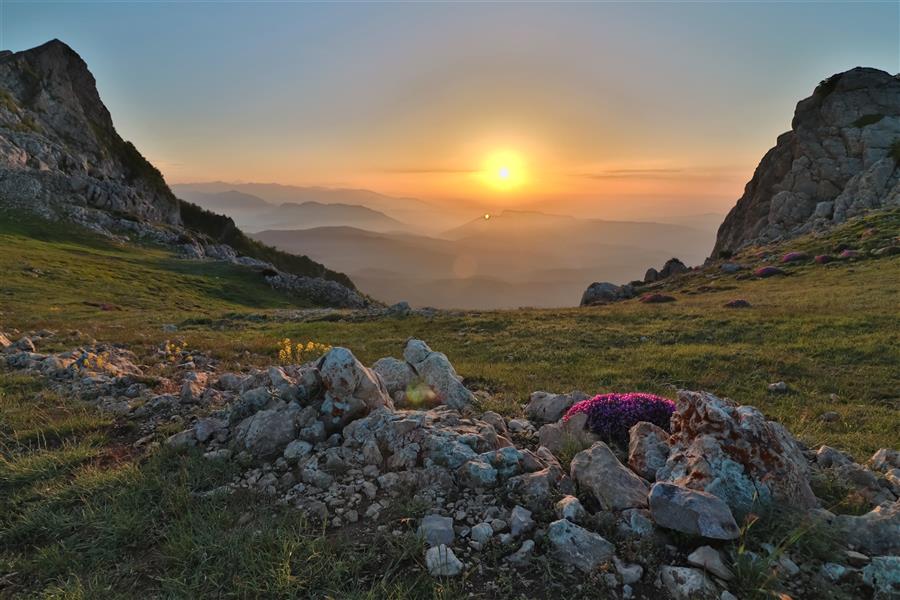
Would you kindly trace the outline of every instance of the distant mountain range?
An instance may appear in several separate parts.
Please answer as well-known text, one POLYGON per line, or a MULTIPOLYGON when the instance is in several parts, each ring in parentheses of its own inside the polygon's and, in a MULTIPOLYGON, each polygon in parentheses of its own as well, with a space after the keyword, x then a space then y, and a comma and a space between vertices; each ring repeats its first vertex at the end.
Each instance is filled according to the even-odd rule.
POLYGON ((252 194, 235 190, 229 190, 221 192, 202 192, 191 189, 182 189, 177 192, 181 197, 209 210, 227 213, 243 227, 251 231, 273 228, 308 229, 319 227, 350 226, 377 232, 386 231, 401 231, 407 228, 406 224, 381 212, 365 206, 337 203, 325 203, 317 201, 289 202, 274 204, 252 194))
POLYGON ((301 252, 348 273, 363 291, 388 302, 406 300, 418 305, 469 308, 490 308, 524 306, 566 306, 583 290, 585 280, 602 279, 625 281, 642 277, 647 266, 660 266, 675 254, 690 264, 700 263, 715 234, 677 225, 589 220, 527 211, 507 211, 487 218, 483 216, 437 237, 396 233, 377 233, 351 227, 329 227, 300 230, 266 230, 253 235, 256 239, 289 252, 301 252))

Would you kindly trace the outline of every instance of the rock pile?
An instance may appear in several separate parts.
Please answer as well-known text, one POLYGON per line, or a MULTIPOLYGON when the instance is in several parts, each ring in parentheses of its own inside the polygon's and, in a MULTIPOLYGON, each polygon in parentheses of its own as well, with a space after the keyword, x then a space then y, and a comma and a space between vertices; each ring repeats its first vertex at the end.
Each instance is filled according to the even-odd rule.
POLYGON ((234 460, 244 469, 232 483, 209 493, 230 493, 242 487, 271 495, 334 528, 358 522, 363 527, 384 527, 390 513, 413 498, 427 508, 415 530, 426 546, 422 564, 434 577, 453 577, 476 569, 481 551, 497 551, 508 569, 521 569, 538 560, 553 560, 578 576, 601 580, 617 598, 652 595, 657 586, 674 598, 728 598, 736 578, 734 564, 743 550, 735 543, 748 516, 772 504, 837 532, 841 546, 828 561, 793 554, 790 545, 751 558, 762 567, 791 573, 795 586, 840 585, 854 593, 888 599, 895 586, 900 534, 900 452, 883 448, 865 466, 827 446, 810 453, 781 426, 766 419, 759 411, 703 392, 679 392, 669 431, 645 421, 630 427, 626 449, 586 429, 587 414, 576 412, 565 420, 562 415, 587 395, 534 392, 524 412, 532 422, 479 411, 475 395, 464 386, 446 356, 419 340, 408 340, 401 359, 386 357, 367 368, 347 348, 334 348, 314 362, 233 373, 218 373, 216 363, 195 352, 166 358, 179 366, 176 380, 154 382, 143 376, 135 356, 121 348, 99 345, 56 354, 41 354, 35 348, 53 333, 43 332, 14 341, 0 334, 3 358, 9 367, 34 372, 120 416, 138 421, 148 436, 135 444, 152 447, 156 427, 182 421, 187 428, 165 440, 170 447, 195 449, 211 460, 234 460), (829 477, 852 489, 873 508, 863 515, 838 515, 821 508, 810 483, 817 477, 829 477), (657 547, 652 554, 635 553, 635 543, 657 547), (430 405, 414 406, 426 389, 430 405))

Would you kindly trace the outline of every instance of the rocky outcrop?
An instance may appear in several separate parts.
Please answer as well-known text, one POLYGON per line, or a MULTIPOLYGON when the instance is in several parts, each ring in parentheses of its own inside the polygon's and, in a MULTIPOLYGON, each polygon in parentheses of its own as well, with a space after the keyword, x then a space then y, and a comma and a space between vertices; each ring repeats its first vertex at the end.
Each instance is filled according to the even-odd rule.
POLYGON ((350 279, 305 257, 288 255, 249 240, 228 217, 208 212, 176 198, 157 169, 141 155, 134 145, 120 137, 99 95, 93 75, 77 53, 61 41, 54 40, 28 51, 0 53, 0 210, 25 210, 47 219, 72 222, 103 235, 118 238, 136 238, 169 247, 184 258, 221 260, 255 269, 273 287, 316 304, 344 308, 361 308, 371 303, 356 291, 350 279))
POLYGON ((810 97, 798 102, 790 131, 779 136, 775 147, 766 153, 741 197, 719 228, 713 258, 755 243, 765 243, 828 227, 875 208, 897 206, 900 202, 900 78, 872 68, 855 68, 835 75, 822 82, 810 97))
POLYGON ((634 297, 634 290, 631 285, 625 285, 621 286, 607 282, 593 282, 587 289, 582 296, 580 306, 589 306, 613 302, 634 297))

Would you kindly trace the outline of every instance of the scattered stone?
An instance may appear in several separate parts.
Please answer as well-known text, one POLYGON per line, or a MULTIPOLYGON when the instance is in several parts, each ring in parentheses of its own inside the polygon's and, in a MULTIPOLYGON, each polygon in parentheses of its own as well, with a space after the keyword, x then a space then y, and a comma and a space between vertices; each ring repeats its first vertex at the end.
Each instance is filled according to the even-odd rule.
POLYGON ((660 571, 661 581, 674 600, 713 600, 717 595, 717 590, 712 581, 700 570, 686 567, 668 566, 661 566, 660 571))
POLYGON ((418 536, 422 538, 430 546, 448 545, 452 544, 455 538, 455 534, 453 526, 453 519, 449 517, 445 517, 438 515, 428 515, 423 518, 417 532, 418 536))
POLYGON ((860 551, 870 555, 900 554, 900 500, 892 503, 885 503, 878 506, 870 512, 860 516, 850 515, 839 515, 834 519, 835 525, 841 529, 848 543, 860 551))
POLYGON ((535 545, 534 541, 529 539, 524 541, 518 550, 505 558, 506 561, 515 566, 521 566, 525 565, 530 561, 533 554, 535 545))
POLYGON ((872 469, 883 473, 895 468, 900 468, 900 451, 886 448, 881 448, 871 458, 868 463, 872 469))
POLYGON ((693 535, 697 535, 711 539, 730 540, 739 537, 740 531, 726 503, 712 494, 683 487, 669 483, 656 482, 652 487, 649 498, 650 511, 653 519, 660 526, 693 535))
POLYGON ((664 303, 673 302, 677 300, 674 296, 657 293, 651 293, 643 296, 638 300, 642 303, 649 304, 664 303))
POLYGON ((734 576, 733 572, 725 565, 719 552, 710 546, 701 546, 688 555, 687 560, 689 564, 701 568, 719 578, 725 581, 730 581, 734 576))
POLYGON ((638 564, 628 564, 617 557, 613 556, 614 567, 621 578, 623 584, 629 585, 639 582, 643 574, 643 567, 638 564))
POLYGON ((585 573, 593 572, 598 566, 611 558, 615 550, 615 546, 596 533, 591 532, 565 519, 561 519, 550 524, 547 531, 548 540, 553 554, 559 561, 573 566, 585 573))
POLYGON ((751 308, 752 304, 748 301, 744 299, 737 299, 727 302, 723 307, 736 309, 745 308, 751 308))
POLYGON ((538 434, 541 446, 545 447, 554 454, 559 455, 565 448, 587 448, 601 439, 586 428, 587 413, 576 413, 568 418, 554 423, 544 425, 539 429, 538 434))
POLYGON ((781 269, 776 267, 769 266, 759 268, 754 271, 754 275, 759 278, 768 278, 774 276, 783 275, 787 274, 781 269))
POLYGON ((821 575, 827 580, 833 583, 836 583, 845 577, 849 570, 844 566, 837 563, 827 562, 822 565, 820 571, 821 575))
POLYGON ((519 537, 533 529, 535 525, 534 519, 532 517, 532 512, 525 508, 517 505, 512 510, 510 518, 510 531, 514 537, 519 537))
POLYGON ((494 531, 490 524, 485 522, 482 522, 471 528, 470 537, 473 541, 483 544, 489 541, 493 535, 494 531))
POLYGON ((863 567, 870 563, 871 559, 866 555, 856 551, 852 550, 845 550, 844 555, 846 560, 851 566, 856 567, 863 567))
POLYGON ((426 564, 429 574, 434 577, 453 577, 459 575, 463 569, 463 563, 456 556, 450 548, 443 544, 429 548, 426 552, 426 564))
POLYGON ((783 381, 773 383, 769 384, 767 388, 770 393, 785 393, 789 391, 789 386, 783 381))
POLYGON ((841 418, 839 413, 832 411, 828 411, 823 413, 818 417, 820 421, 828 423, 834 423, 840 421, 841 418))
POLYGON ((815 256, 814 261, 818 264, 827 264, 832 262, 836 259, 832 255, 824 254, 815 256))
POLYGON ((556 514, 559 519, 565 519, 577 523, 582 523, 588 514, 576 496, 565 496, 556 503, 555 508, 556 514))
POLYGON ((744 269, 744 266, 736 263, 726 262, 721 265, 720 268, 721 271, 728 274, 733 274, 738 272, 744 269))
POLYGON ((571 461, 571 476, 581 489, 591 493, 604 510, 617 510, 646 506, 649 484, 633 472, 622 465, 605 443, 597 441, 592 447, 577 454, 571 461))

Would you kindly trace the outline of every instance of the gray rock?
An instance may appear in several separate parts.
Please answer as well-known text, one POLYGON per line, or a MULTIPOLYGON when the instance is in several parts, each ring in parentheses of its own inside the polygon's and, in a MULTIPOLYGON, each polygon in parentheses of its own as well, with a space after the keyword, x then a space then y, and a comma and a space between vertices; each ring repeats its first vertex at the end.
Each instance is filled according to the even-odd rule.
POLYGON ((533 554, 535 545, 534 541, 529 539, 524 541, 518 550, 504 559, 514 566, 523 566, 529 563, 533 554))
POLYGON ((571 461, 571 476, 581 490, 591 493, 604 510, 617 510, 647 506, 648 483, 621 464, 606 444, 602 442, 596 442, 592 447, 577 454, 571 461))
POLYGON ((277 409, 262 410, 242 421, 236 428, 236 443, 258 458, 267 458, 281 454, 288 443, 294 439, 296 435, 294 424, 294 417, 297 412, 296 408, 288 407, 277 409))
POLYGON ((319 362, 318 367, 326 393, 325 400, 320 409, 326 419, 326 423, 338 427, 342 427, 353 420, 361 417, 376 409, 383 407, 393 410, 393 403, 381 381, 376 374, 359 362, 347 348, 334 347, 319 362))
POLYGON ((717 497, 711 494, 682 487, 673 484, 656 482, 651 489, 649 500, 650 510, 653 520, 659 526, 690 534, 697 535, 712 539, 726 540, 735 539, 740 536, 740 531, 727 504, 717 497))
POLYGON ((429 546, 448 545, 452 544, 455 538, 455 534, 453 526, 453 519, 449 517, 445 517, 438 515, 428 515, 423 518, 417 532, 418 536, 422 538, 429 546))
POLYGON ((554 556, 563 563, 571 565, 585 573, 589 573, 595 570, 603 563, 611 559, 615 550, 614 545, 599 535, 591 532, 565 519, 561 519, 550 524, 547 530, 548 541, 554 556))
POLYGON ((393 398, 397 392, 405 392, 417 375, 411 366, 406 361, 390 357, 384 357, 375 362, 372 366, 372 371, 376 373, 384 384, 388 394, 393 398))
POLYGON ((844 566, 837 563, 827 562, 822 565, 820 571, 821 575, 827 580, 833 583, 836 583, 845 577, 849 570, 844 566))
POLYGON ((531 393, 529 401, 525 408, 525 411, 530 420, 537 423, 553 423, 559 420, 573 404, 579 401, 587 399, 589 397, 582 392, 576 391, 569 394, 556 394, 540 391, 531 393))
POLYGON ((623 584, 628 585, 636 583, 640 580, 643 574, 643 567, 638 564, 628 564, 614 556, 613 561, 617 572, 621 578, 623 584))
POLYGON ((311 453, 313 446, 308 442, 297 439, 290 442, 284 449, 283 456, 289 462, 295 463, 311 453))
POLYGON ((871 563, 863 569, 863 580, 866 584, 874 589, 874 600, 881 600, 896 599, 900 594, 900 556, 878 556, 872 558, 871 563))
POLYGON ((463 569, 463 563, 458 559, 450 548, 443 544, 429 548, 426 552, 426 564, 429 574, 434 577, 453 577, 459 575, 463 569))
POLYGON ((554 454, 558 455, 564 450, 587 448, 601 439, 585 428, 587 417, 586 413, 576 413, 566 420, 544 425, 539 429, 538 434, 541 446, 545 447, 554 454))
POLYGON ((221 419, 211 417, 199 420, 194 426, 195 436, 199 442, 204 443, 211 439, 216 434, 223 431, 227 428, 227 422, 221 419))
POLYGON ((690 565, 701 568, 722 580, 729 581, 734 578, 734 574, 725 564, 719 551, 709 546, 701 546, 688 555, 687 560, 690 565))
POLYGON ((900 450, 894 450, 886 448, 881 448, 871 458, 868 463, 873 470, 885 473, 896 468, 900 468, 900 450))
POLYGON ((565 519, 577 523, 582 523, 588 514, 577 497, 568 495, 559 500, 555 506, 556 516, 560 519, 565 519))
POLYGON ((483 522, 472 527, 470 534, 470 538, 474 541, 483 544, 489 541, 493 535, 494 531, 489 523, 483 522))
POLYGON ((877 555, 900 554, 900 500, 892 503, 885 503, 878 506, 870 512, 860 516, 850 515, 838 515, 834 521, 835 526, 841 529, 847 542, 868 555, 877 555))
POLYGON ((535 525, 535 521, 532 517, 532 512, 525 508, 517 505, 512 509, 510 517, 510 530, 513 536, 519 537, 533 529, 535 525))
POLYGON ((607 282, 594 282, 585 291, 581 299, 580 306, 589 306, 607 303, 634 297, 633 289, 630 285, 620 286, 607 282))
POLYGON ((436 393, 440 402, 454 409, 461 410, 468 408, 474 401, 474 395, 462 384, 461 379, 444 353, 432 351, 424 341, 414 339, 410 339, 407 343, 404 353, 404 358, 415 370, 419 375, 436 393))
POLYGON ((655 480, 656 472, 665 465, 669 453, 668 434, 665 430, 651 423, 645 422, 639 422, 629 429, 629 442, 628 465, 635 473, 651 482, 655 480))
POLYGON ((701 571, 693 568, 672 566, 662 566, 660 570, 660 577, 663 584, 674 600, 713 600, 718 594, 716 588, 712 581, 701 571))

